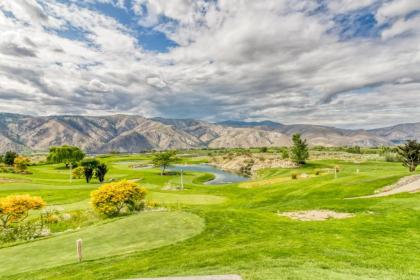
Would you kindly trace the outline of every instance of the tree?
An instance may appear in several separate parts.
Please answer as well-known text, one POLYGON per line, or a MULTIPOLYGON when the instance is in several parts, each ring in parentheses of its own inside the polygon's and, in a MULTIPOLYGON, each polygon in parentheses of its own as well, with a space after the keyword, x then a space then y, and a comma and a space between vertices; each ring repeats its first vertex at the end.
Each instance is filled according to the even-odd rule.
POLYGON ((32 210, 39 209, 45 206, 45 203, 41 197, 33 197, 29 195, 11 195, 4 198, 0 199, 0 219, 3 228, 7 228, 11 223, 17 223, 24 220, 28 215, 29 211, 32 210))
POLYGON ((140 206, 144 199, 146 195, 146 189, 133 182, 122 180, 124 181, 110 183, 102 185, 99 189, 92 192, 91 195, 91 201, 92 205, 96 211, 107 216, 117 216, 124 208, 127 212, 131 212, 140 209, 140 206))
POLYGON ((172 163, 178 160, 176 157, 176 151, 166 151, 168 152, 164 152, 156 153, 153 158, 152 161, 153 166, 156 167, 161 168, 161 175, 164 175, 166 168, 172 163))
POLYGON ((84 152, 79 148, 74 146, 63 145, 65 146, 56 146, 50 147, 49 152, 49 154, 47 158, 48 161, 54 163, 65 163, 66 167, 68 168, 71 163, 74 166, 85 157, 85 156, 84 152))
POLYGON ((309 154, 308 145, 306 142, 306 139, 304 140, 301 139, 301 135, 299 134, 294 134, 292 137, 293 146, 291 148, 291 158, 295 163, 300 164, 305 164, 307 159, 309 158, 309 154))
POLYGON ((93 158, 89 159, 86 159, 81 162, 81 164, 84 169, 84 175, 87 183, 89 183, 94 174, 95 169, 96 169, 99 164, 99 161, 93 158))
POLYGON ((14 164, 15 168, 18 172, 22 172, 26 171, 27 167, 30 163, 30 159, 26 157, 21 156, 17 156, 14 160, 14 164))
POLYGON ((261 147, 260 150, 261 153, 267 153, 268 152, 268 148, 266 147, 261 147))
POLYGON ((397 150, 398 155, 401 157, 404 166, 408 168, 410 172, 414 172, 419 164, 420 162, 420 144, 419 142, 418 144, 416 140, 408 140, 405 145, 399 146, 397 150))
POLYGON ((98 179, 101 183, 104 182, 105 176, 108 171, 108 168, 106 164, 104 163, 99 163, 97 167, 96 166, 95 174, 98 179))
POLYGON ((15 152, 11 151, 7 151, 4 156, 3 159, 4 163, 10 166, 12 166, 14 163, 15 158, 19 155, 15 152))

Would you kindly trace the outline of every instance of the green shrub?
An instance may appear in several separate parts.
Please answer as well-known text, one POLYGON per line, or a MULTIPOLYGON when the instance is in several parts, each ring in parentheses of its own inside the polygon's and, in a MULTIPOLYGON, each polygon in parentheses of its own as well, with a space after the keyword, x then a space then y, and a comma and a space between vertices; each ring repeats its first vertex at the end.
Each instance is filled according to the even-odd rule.
POLYGON ((0 172, 3 173, 16 173, 16 171, 13 167, 7 166, 0 166, 0 172))
POLYGON ((261 147, 260 150, 261 153, 267 153, 268 152, 268 148, 266 147, 261 147))
POLYGON ((347 148, 346 152, 347 151, 349 153, 360 154, 362 153, 361 148, 360 146, 355 146, 347 148))
POLYGON ((34 240, 33 239, 49 235, 50 231, 46 228, 37 220, 28 221, 5 228, 0 229, 0 243, 10 243, 18 241, 34 240))
POLYGON ((282 149, 281 152, 281 158, 284 160, 289 159, 289 153, 288 149, 282 149))
POLYGON ((400 162, 401 160, 398 156, 398 155, 390 153, 386 153, 384 156, 384 160, 387 162, 400 162))

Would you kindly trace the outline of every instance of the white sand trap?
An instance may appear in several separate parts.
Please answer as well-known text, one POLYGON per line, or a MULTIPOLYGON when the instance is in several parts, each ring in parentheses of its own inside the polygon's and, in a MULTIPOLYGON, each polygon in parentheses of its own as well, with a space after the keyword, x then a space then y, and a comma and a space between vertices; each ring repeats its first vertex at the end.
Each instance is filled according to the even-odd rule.
POLYGON ((375 194, 364 196, 349 198, 345 198, 347 199, 370 198, 381 197, 388 196, 401 193, 410 193, 419 192, 420 190, 420 175, 413 175, 415 176, 411 176, 405 177, 401 179, 396 183, 392 185, 382 188, 376 191, 375 190, 375 194))
POLYGON ((238 275, 215 275, 213 276, 199 276, 179 277, 173 277, 153 278, 143 278, 131 279, 134 280, 242 280, 242 278, 238 275))
POLYGON ((350 218, 354 216, 353 214, 349 213, 341 213, 329 210, 307 210, 309 211, 305 211, 287 212, 280 213, 277 215, 288 217, 295 220, 306 221, 324 221, 330 219, 341 219, 350 218))

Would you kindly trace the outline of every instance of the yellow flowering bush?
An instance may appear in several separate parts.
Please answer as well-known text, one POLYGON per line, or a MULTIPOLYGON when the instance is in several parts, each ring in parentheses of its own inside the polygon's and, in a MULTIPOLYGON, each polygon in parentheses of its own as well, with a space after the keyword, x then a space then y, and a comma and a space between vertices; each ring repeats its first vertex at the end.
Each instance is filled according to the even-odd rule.
POLYGON ((150 209, 159 207, 160 205, 158 201, 154 200, 150 200, 146 201, 146 207, 150 209))
POLYGON ((28 195, 11 195, 0 199, 0 220, 2 223, 3 228, 7 228, 11 223, 16 223, 24 220, 28 215, 29 210, 39 209, 45 206, 44 200, 40 197, 35 197, 28 195))
POLYGON ((84 175, 84 167, 78 167, 72 170, 72 178, 75 179, 81 179, 84 175))
POLYGON ((30 163, 30 159, 26 157, 22 156, 17 156, 14 160, 14 165, 15 169, 19 172, 23 172, 26 171, 27 167, 30 163))
POLYGON ((115 216, 119 214, 124 208, 127 212, 131 212, 139 209, 142 204, 144 199, 146 195, 146 189, 133 182, 124 180, 122 181, 109 183, 102 185, 99 189, 92 192, 91 195, 91 202, 94 209, 98 212, 107 216, 115 216))

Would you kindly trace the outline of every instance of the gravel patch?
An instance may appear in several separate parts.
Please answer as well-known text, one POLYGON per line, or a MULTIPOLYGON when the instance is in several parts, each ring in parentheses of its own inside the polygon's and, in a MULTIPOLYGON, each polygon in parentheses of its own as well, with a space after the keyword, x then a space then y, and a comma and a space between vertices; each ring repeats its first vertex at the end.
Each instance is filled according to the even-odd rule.
POLYGON ((324 221, 330 219, 341 219, 350 218, 354 216, 354 214, 350 213, 341 213, 329 210, 307 210, 309 211, 304 211, 288 212, 278 213, 278 215, 283 216, 290 218, 294 220, 305 221, 324 221))

